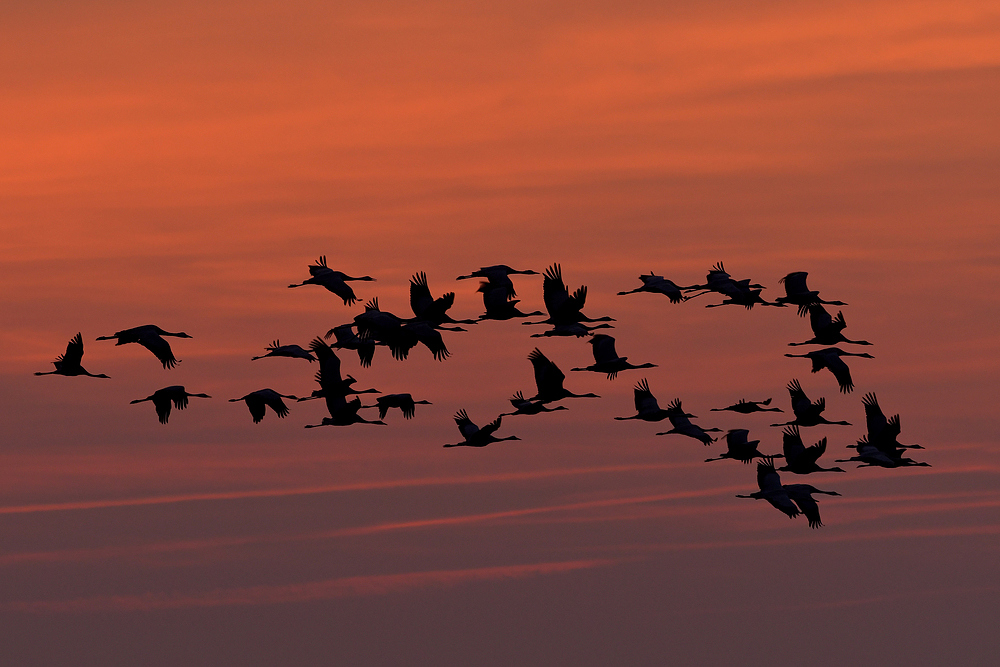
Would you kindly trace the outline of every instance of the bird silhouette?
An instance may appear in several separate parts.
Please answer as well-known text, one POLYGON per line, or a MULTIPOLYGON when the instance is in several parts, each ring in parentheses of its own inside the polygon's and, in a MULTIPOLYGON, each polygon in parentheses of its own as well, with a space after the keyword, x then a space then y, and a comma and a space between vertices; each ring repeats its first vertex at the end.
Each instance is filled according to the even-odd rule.
POLYGON ((770 411, 783 412, 780 408, 768 408, 762 407, 770 405, 772 399, 768 398, 764 401, 749 401, 742 398, 736 403, 723 408, 712 408, 711 411, 730 411, 742 414, 748 414, 756 412, 766 412, 770 411))
POLYGON ((684 289, 692 293, 687 295, 688 299, 712 292, 723 295, 726 299, 721 303, 708 305, 705 307, 717 307, 725 305, 741 305, 750 310, 754 305, 779 306, 783 304, 767 302, 759 296, 764 286, 756 283, 752 284, 749 279, 735 280, 726 272, 722 262, 718 262, 708 273, 705 284, 692 286, 684 289))
POLYGON ((529 415, 533 415, 545 412, 551 412, 559 410, 568 410, 565 406, 557 406, 553 408, 549 408, 546 404, 539 402, 526 400, 521 391, 517 391, 509 400, 514 407, 516 412, 508 413, 503 413, 499 416, 529 415))
POLYGON ((846 323, 842 312, 838 312, 836 318, 831 317, 824 307, 818 304, 812 304, 807 307, 810 318, 810 324, 814 337, 808 340, 798 343, 789 343, 790 346, 797 346, 814 344, 827 345, 834 345, 838 343, 847 343, 861 345, 872 345, 872 343, 862 340, 849 340, 842 333, 846 323))
POLYGON ((818 504, 816 500, 812 497, 812 494, 823 494, 836 496, 840 496, 839 492, 829 491, 822 491, 811 485, 805 484, 789 484, 782 486, 789 498, 807 518, 809 527, 815 529, 823 526, 820 516, 818 504))
POLYGON ((270 346, 266 347, 267 353, 260 356, 252 357, 251 360, 257 360, 268 357, 283 357, 304 359, 311 362, 316 360, 315 356, 310 352, 298 345, 293 344, 289 345, 281 345, 279 341, 275 340, 270 346))
POLYGON ((539 333, 531 334, 530 337, 576 337, 580 338, 592 336, 592 331, 603 328, 613 328, 611 325, 604 323, 592 326, 577 322, 554 325, 549 329, 539 333))
POLYGON ((845 472, 841 467, 827 468, 820 467, 817 462, 826 450, 827 444, 827 439, 823 438, 815 444, 807 448, 804 445, 797 426, 786 426, 783 430, 783 453, 787 464, 777 470, 801 474, 807 474, 815 472, 845 472))
POLYGON ((922 445, 906 445, 899 443, 898 438, 901 432, 900 416, 897 414, 887 419, 881 409, 876 396, 874 392, 870 392, 863 397, 863 403, 866 415, 867 437, 869 442, 881 451, 895 455, 901 455, 904 449, 910 448, 915 449, 923 449, 922 445))
POLYGON ((430 405, 431 403, 425 400, 414 400, 410 393, 400 393, 396 394, 389 394, 378 397, 376 401, 379 411, 379 418, 384 419, 387 413, 390 408, 399 408, 405 419, 409 420, 413 418, 415 414, 415 404, 421 404, 430 405))
POLYGON ((587 367, 579 368, 572 368, 571 371, 589 371, 607 374, 609 380, 615 378, 620 371, 634 369, 652 368, 657 366, 651 363, 646 363, 639 365, 634 365, 628 362, 626 357, 622 357, 617 354, 615 347, 615 338, 605 334, 596 334, 587 341, 592 347, 595 363, 587 367))
POLYGON ((453 306, 455 298, 455 292, 449 292, 436 299, 432 297, 429 288, 426 273, 418 272, 410 280, 410 305, 415 317, 425 322, 433 328, 455 331, 466 331, 460 327, 444 327, 443 324, 476 324, 478 320, 455 320, 446 313, 453 306))
POLYGON ((162 336, 169 336, 183 338, 193 338, 185 332, 168 332, 155 325, 144 325, 116 332, 109 336, 100 336, 96 340, 106 340, 117 339, 116 346, 131 343, 138 343, 153 353, 162 364, 164 369, 173 368, 180 360, 176 359, 167 341, 162 336))
POLYGON ((784 423, 771 424, 772 427, 779 426, 792 426, 811 427, 819 424, 836 425, 852 425, 846 421, 830 421, 821 415, 825 410, 825 397, 812 402, 802 389, 798 380, 794 379, 786 385, 790 395, 792 408, 795 419, 784 423))
POLYGON ((330 347, 338 349, 349 349, 357 352, 361 366, 367 368, 371 366, 377 343, 374 339, 360 339, 355 332, 353 323, 348 323, 332 328, 325 334, 325 338, 335 337, 336 341, 330 347))
POLYGON ((542 403, 548 403, 567 398, 585 397, 600 398, 595 394, 591 393, 583 394, 576 394, 564 388, 563 384, 565 379, 565 374, 536 347, 527 357, 532 362, 537 392, 530 400, 542 403))
POLYGON ((667 410, 660 408, 656 399, 649 389, 647 379, 644 378, 637 383, 634 388, 634 402, 637 414, 629 417, 614 417, 615 420, 628 420, 637 419, 652 422, 657 422, 667 418, 672 414, 676 414, 676 411, 667 410))
POLYGON ((692 288, 679 286, 672 281, 661 276, 656 275, 651 271, 649 275, 644 274, 639 276, 639 280, 643 283, 640 287, 627 291, 618 292, 617 295, 625 295, 642 292, 662 294, 668 297, 671 303, 679 303, 687 299, 681 292, 692 288))
POLYGON ((506 265, 493 265, 495 266, 483 267, 469 274, 457 277, 457 281, 477 277, 486 278, 491 289, 498 288, 502 289, 506 299, 510 299, 517 296, 510 275, 538 275, 538 272, 531 270, 516 270, 506 265))
POLYGON ((736 498, 744 498, 763 499, 790 518, 798 517, 800 510, 789 496, 786 489, 781 485, 780 476, 774 466, 773 459, 765 458, 757 464, 757 480, 759 491, 745 495, 736 494, 736 498))
POLYGON ((250 393, 240 398, 229 399, 229 402, 245 401, 255 424, 259 423, 265 416, 266 407, 270 407, 279 418, 284 418, 290 412, 281 398, 287 398, 291 400, 299 400, 293 395, 283 395, 270 388, 265 388, 250 393))
POLYGON ((189 397, 212 398, 208 395, 203 393, 188 393, 183 386, 176 385, 159 389, 145 398, 130 401, 130 405, 148 401, 152 402, 161 424, 167 424, 171 410, 171 403, 178 411, 187 408, 189 397))
POLYGON ((35 372, 34 375, 39 376, 43 375, 56 374, 67 376, 85 376, 108 379, 110 376, 103 374, 93 374, 84 369, 81 364, 84 351, 83 348, 83 342, 81 333, 79 333, 69 341, 67 345, 66 352, 60 355, 52 362, 55 367, 55 371, 41 372, 35 372))
POLYGON ((326 398, 328 410, 332 413, 336 410, 343 409, 338 401, 350 394, 378 393, 377 389, 356 390, 351 387, 357 380, 348 374, 345 378, 341 374, 341 364, 340 360, 331 347, 318 337, 310 343, 310 348, 315 354, 321 366, 315 375, 316 380, 320 385, 320 389, 313 391, 310 397, 296 399, 302 401, 318 398, 326 398))
POLYGON ((749 430, 745 429, 731 429, 726 433, 727 451, 723 453, 718 457, 705 459, 706 462, 728 459, 736 460, 748 464, 755 458, 774 458, 774 456, 768 457, 761 453, 758 448, 759 440, 748 441, 749 430))
POLYGON ((721 432, 721 429, 715 428, 705 429, 692 423, 689 419, 696 417, 683 411, 681 400, 678 398, 672 401, 668 406, 667 410, 668 414, 667 416, 671 424, 672 428, 665 432, 655 433, 657 435, 680 434, 698 440, 707 446, 716 440, 707 434, 710 432, 721 432))
POLYGON ((534 311, 527 313, 521 311, 516 307, 520 300, 511 298, 506 287, 498 286, 488 282, 481 282, 477 291, 483 294, 485 313, 479 316, 478 321, 487 320, 495 320, 504 321, 515 318, 539 316, 545 314, 540 311, 534 311))
POLYGON ((829 370, 837 380, 842 393, 850 393, 854 387, 849 368, 841 357, 848 356, 857 356, 871 359, 875 357, 867 353, 854 353, 842 351, 838 348, 833 347, 813 351, 803 354, 794 354, 786 353, 785 357, 798 357, 809 358, 812 362, 811 372, 815 373, 825 368, 829 370))
POLYGON ((339 271, 328 268, 325 254, 319 258, 317 263, 309 266, 310 278, 298 284, 289 284, 289 289, 312 284, 321 286, 343 299, 345 305, 352 305, 359 300, 347 281, 374 281, 375 279, 369 276, 353 277, 339 271))
POLYGON ((362 407, 377 407, 375 406, 362 406, 361 399, 356 397, 348 402, 344 396, 328 397, 326 403, 330 416, 322 419, 320 424, 305 425, 305 428, 315 428, 323 426, 348 426, 359 423, 378 425, 387 425, 383 420, 366 420, 357 413, 362 407))
POLYGON ((776 303, 794 305, 798 306, 798 314, 803 317, 807 314, 809 306, 815 304, 823 304, 841 306, 848 305, 841 301, 827 301, 820 299, 818 291, 809 290, 806 280, 808 273, 803 271, 789 273, 779 280, 779 284, 783 284, 786 292, 785 296, 775 298, 776 303))
POLYGON ((860 462, 859 467, 875 467, 892 468, 916 466, 921 467, 930 467, 929 463, 916 461, 898 454, 891 454, 881 450, 869 442, 867 436, 863 436, 856 442, 857 455, 844 459, 835 460, 835 462, 860 462))
POLYGON ((484 447, 492 443, 513 440, 521 440, 516 436, 509 436, 502 438, 498 438, 493 435, 499 428, 501 424, 502 416, 498 416, 494 421, 480 428, 470 420, 465 410, 461 409, 455 414, 454 419, 464 439, 464 442, 442 445, 446 447, 468 446, 473 447, 484 447))
POLYGON ((581 313, 587 298, 587 286, 581 286, 571 296, 563 280, 560 264, 553 264, 544 271, 543 286, 543 298, 549 318, 536 322, 527 322, 523 324, 549 324, 555 326, 583 322, 605 322, 616 321, 610 317, 591 318, 581 313))

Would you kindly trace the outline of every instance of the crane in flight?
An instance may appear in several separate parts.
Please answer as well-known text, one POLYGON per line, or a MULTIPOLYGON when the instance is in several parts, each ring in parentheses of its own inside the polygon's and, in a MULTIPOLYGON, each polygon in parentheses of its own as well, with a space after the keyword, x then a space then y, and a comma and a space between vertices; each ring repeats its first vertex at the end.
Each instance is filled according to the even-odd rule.
POLYGON ((595 364, 585 367, 572 368, 571 371, 589 371, 607 374, 609 380, 614 379, 620 371, 634 369, 641 369, 657 367, 651 363, 646 363, 639 365, 634 365, 628 362, 626 357, 622 357, 617 354, 615 347, 615 338, 605 334, 595 334, 586 342, 591 343, 595 364))
POLYGON ((830 421, 821 415, 826 409, 825 398, 820 398, 815 401, 811 401, 802 389, 798 380, 794 378, 787 386, 791 401, 792 409, 795 418, 791 421, 783 423, 771 424, 772 427, 779 426, 793 426, 809 427, 821 424, 834 425, 852 425, 846 421, 830 421))
POLYGON ((116 340, 116 346, 131 343, 138 343, 154 354, 162 364, 164 369, 174 368, 180 360, 176 359, 168 342, 162 337, 167 336, 183 338, 193 338, 185 332, 168 332, 155 325, 144 325, 119 331, 109 336, 100 336, 96 340, 116 340))
POLYGON ((252 357, 251 360, 257 360, 268 357, 281 357, 305 359, 312 363, 317 358, 310 352, 298 345, 293 344, 285 345, 281 345, 279 341, 275 340, 271 345, 265 348, 267 352, 263 355, 252 357))
POLYGON ((537 392, 530 400, 542 403, 548 403, 567 398, 585 397, 592 398, 600 398, 594 393, 578 394, 571 392, 564 387, 565 376, 555 363, 550 360, 536 347, 528 356, 533 368, 537 392))
POLYGON ((503 413, 499 416, 530 415, 539 414, 543 412, 553 412, 559 410, 568 410, 565 406, 560 405, 552 408, 548 407, 545 403, 525 399, 521 391, 519 389, 509 400, 515 409, 513 413, 503 413))
MULTIPOLYGON (((660 408, 656 399, 650 390, 647 379, 644 378, 637 383, 634 388, 634 403, 637 414, 626 417, 614 417, 615 420, 628 420, 637 419, 650 422, 658 422, 669 417, 673 414, 677 415, 677 411, 668 410, 660 408)), ((685 417, 694 417, 685 413, 685 417)))
POLYGON ((327 265, 326 255, 322 255, 316 264, 309 265, 308 269, 311 277, 298 284, 290 284, 288 288, 294 288, 312 284, 321 286, 343 299, 344 305, 351 306, 359 300, 350 285, 346 283, 350 281, 374 281, 375 279, 369 276, 354 277, 341 272, 330 269, 327 265))
POLYGON ((775 408, 762 407, 770 405, 772 399, 768 398, 764 401, 749 401, 741 398, 737 403, 721 408, 712 408, 711 411, 730 411, 742 414, 748 414, 758 412, 768 412, 770 411, 783 412, 780 408, 775 408))
POLYGON ((130 401, 130 405, 148 401, 152 402, 161 424, 167 424, 171 411, 171 405, 178 410, 186 409, 189 397, 212 398, 208 395, 203 393, 190 393, 182 386, 177 385, 161 388, 145 398, 130 401))
POLYGON ((827 441, 825 437, 812 446, 806 448, 801 438, 798 426, 786 426, 783 430, 783 452, 786 464, 777 470, 782 471, 798 474, 807 474, 815 472, 845 472, 841 467, 827 468, 820 467, 817 462, 826 450, 827 441))
POLYGON ((538 275, 538 272, 531 270, 517 270, 505 265, 495 265, 493 266, 483 267, 467 275, 458 276, 456 280, 461 280, 470 279, 475 277, 486 278, 486 282, 482 283, 481 286, 488 284, 490 289, 500 288, 506 300, 517 296, 512 280, 510 278, 511 275, 538 275))
POLYGON ((705 459, 706 462, 728 459, 736 460, 748 464, 755 458, 773 458, 782 455, 777 455, 769 457, 761 453, 758 448, 759 440, 748 440, 749 431, 746 429, 731 429, 726 433, 727 451, 723 453, 718 457, 705 459))
POLYGON ((515 440, 521 440, 516 436, 510 436, 499 438, 493 435, 499 428, 501 424, 502 416, 498 416, 495 420, 481 428, 470 420, 465 410, 461 409, 455 414, 454 419, 464 439, 463 442, 443 445, 445 447, 456 447, 460 446, 483 447, 496 442, 515 440))
POLYGON ((683 296, 683 291, 692 289, 692 287, 682 287, 670 280, 655 274, 651 270, 650 274, 644 274, 639 276, 639 280, 643 283, 641 286, 629 291, 623 291, 616 293, 619 295, 625 295, 642 292, 661 294, 667 296, 671 303, 680 303, 690 297, 683 296))
POLYGON ((716 440, 707 434, 710 432, 722 432, 721 429, 715 428, 706 429, 691 422, 689 418, 697 418, 693 415, 688 414, 683 410, 680 398, 676 398, 669 404, 667 409, 668 415, 672 428, 665 432, 655 433, 659 435, 678 434, 693 438, 701 442, 707 446, 716 440))
POLYGON ((804 317, 808 312, 808 306, 816 304, 843 306, 848 304, 841 301, 827 301, 819 298, 819 292, 808 288, 806 280, 808 273, 803 271, 789 273, 779 280, 779 284, 783 284, 785 289, 785 296, 775 298, 776 302, 782 304, 796 305, 798 309, 798 314, 804 317))
POLYGON ((45 372, 34 372, 36 376, 55 374, 67 376, 84 376, 109 379, 110 376, 103 374, 93 374, 84 369, 81 364, 84 352, 83 345, 82 334, 79 333, 69 341, 67 345, 66 352, 60 355, 52 362, 56 370, 45 372))
POLYGON ((815 373, 825 368, 829 370, 837 380, 842 393, 849 393, 853 391, 854 385, 849 368, 842 356, 855 356, 871 359, 875 358, 867 353, 855 353, 847 352, 835 347, 811 351, 805 354, 794 354, 786 353, 785 357, 801 357, 810 359, 812 363, 811 373, 815 373))
POLYGON ((844 343, 862 345, 873 345, 869 341, 861 340, 852 340, 845 337, 842 332, 847 325, 842 312, 838 312, 836 318, 831 317, 824 307, 818 304, 808 305, 808 310, 813 338, 799 343, 789 343, 788 346, 796 346, 817 344, 822 345, 834 345, 838 343, 844 343))
POLYGON ((376 402, 379 412, 379 419, 384 419, 390 408, 399 408, 404 418, 408 420, 413 418, 415 414, 415 405, 419 404, 430 405, 431 403, 425 400, 414 400, 411 394, 407 393, 399 393, 395 394, 389 394, 377 397, 376 402))
POLYGON ((229 399, 229 402, 245 402, 256 425, 265 417, 266 408, 270 407, 279 418, 283 418, 288 415, 289 410, 282 399, 300 400, 293 395, 287 395, 281 394, 270 388, 265 388, 250 393, 240 398, 229 399))

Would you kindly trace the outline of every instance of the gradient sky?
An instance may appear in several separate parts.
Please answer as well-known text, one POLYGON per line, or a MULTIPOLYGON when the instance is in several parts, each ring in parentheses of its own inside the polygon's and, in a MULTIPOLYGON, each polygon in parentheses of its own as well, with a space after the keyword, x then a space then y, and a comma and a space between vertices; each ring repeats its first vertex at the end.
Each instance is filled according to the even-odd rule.
MULTIPOLYGON (((1 258, 0 616, 7 659, 15 665, 441 665, 774 664, 992 664, 999 651, 1000 472, 995 397, 1000 386, 1000 129, 1000 13, 995 2, 685 3, 491 3, 135 2, 45 0, 0 6, 1 258), (410 422, 391 412, 388 427, 302 428, 324 416, 320 402, 294 404, 288 417, 253 424, 244 406, 226 400, 265 387, 300 395, 312 391, 315 365, 288 359, 249 360, 273 340, 302 344, 362 312, 316 286, 287 290, 321 253, 337 269, 378 280, 355 284, 358 296, 406 317, 408 277, 426 270, 433 294, 456 291, 455 318, 481 313, 475 282, 453 278, 497 262, 539 271, 558 261, 570 287, 589 286, 587 314, 615 316, 618 353, 659 366, 617 377, 567 372, 569 388, 603 396, 552 415, 505 418, 500 433, 523 438, 480 449, 441 449, 460 437, 451 416, 462 407, 481 425, 507 409, 511 393, 534 393, 528 354, 536 345, 565 370, 591 363, 590 347, 578 339, 532 339, 518 322, 488 322, 445 338, 453 356, 439 363, 422 347, 400 363, 380 349, 370 370, 341 354, 360 384, 431 400, 410 422), (753 466, 703 460, 724 447, 653 434, 666 426, 611 419, 632 413, 632 385, 644 376, 662 404, 678 396, 704 426, 748 428, 766 452, 781 449, 774 418, 709 412, 744 397, 789 407, 785 383, 797 377, 812 398, 826 397, 829 416, 856 426, 804 429, 807 444, 828 436, 833 459, 864 433, 861 396, 872 390, 933 468, 859 470, 793 479, 844 494, 820 501, 825 527, 815 531, 759 502, 733 498, 756 489, 753 466), (854 361, 855 393, 840 395, 830 375, 781 355, 810 331, 791 309, 703 308, 712 296, 676 306, 656 295, 615 296, 651 270, 683 284, 698 283, 717 261, 780 294, 779 277, 803 269, 825 298, 846 300, 847 336, 872 341, 875 359, 854 361), (165 372, 146 350, 93 339, 148 322, 195 336, 172 344, 182 364, 165 372), (212 395, 158 425, 151 406, 128 403, 172 383, 212 395), (80 330, 85 342, 84 366, 113 379, 36 377, 80 330)), ((541 278, 524 275, 515 281, 525 309, 541 308, 541 278)))

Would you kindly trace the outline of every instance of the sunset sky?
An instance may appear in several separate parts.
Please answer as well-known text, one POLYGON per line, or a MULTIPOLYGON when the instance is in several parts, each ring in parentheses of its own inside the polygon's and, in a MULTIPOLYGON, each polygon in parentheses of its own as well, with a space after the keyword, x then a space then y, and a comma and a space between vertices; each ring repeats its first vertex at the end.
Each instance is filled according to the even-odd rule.
MULTIPOLYGON (((773 665, 992 664, 1000 652, 1000 440, 996 406, 1000 377, 1000 14, 997 2, 587 2, 137 2, 36 0, 0 6, 0 221, 0 346, 0 614, 6 659, 11 665, 773 665), (543 329, 490 320, 444 336, 452 357, 438 362, 421 346, 397 362, 381 347, 367 370, 349 350, 339 355, 358 385, 429 400, 409 421, 393 410, 383 426, 304 428, 325 416, 323 401, 294 403, 283 421, 270 412, 257 426, 235 398, 264 387, 301 396, 314 390, 316 365, 294 359, 249 360, 274 340, 301 345, 360 314, 368 298, 407 318, 409 277, 424 270, 434 295, 455 291, 454 318, 475 318, 484 310, 477 280, 455 281, 479 267, 500 263, 540 272, 558 262, 570 289, 588 285, 587 315, 614 317, 618 353, 658 367, 607 377, 568 369, 593 363, 590 345, 577 338, 529 338, 543 329), (843 494, 819 500, 825 526, 816 531, 759 501, 734 498, 756 490, 755 465, 703 461, 726 447, 656 434, 670 425, 611 419, 634 414, 632 387, 644 377, 662 406, 677 397, 704 427, 747 428, 766 453, 781 451, 780 412, 746 416, 712 411, 746 397, 790 410, 786 383, 797 378, 811 398, 826 397, 828 418, 854 424, 802 429, 806 445, 828 437, 827 466, 865 433, 862 395, 872 391, 930 467, 782 476, 843 494), (857 388, 845 396, 829 373, 782 355, 811 332, 793 308, 705 308, 717 295, 677 304, 652 293, 617 297, 651 271, 685 285, 700 283, 719 260, 733 276, 763 283, 768 300, 783 294, 782 275, 808 270, 810 287, 843 302, 847 337, 872 341, 873 359, 849 359, 857 388), (451 416, 461 408, 480 426, 509 410, 513 392, 535 393, 529 352, 537 346, 566 372, 568 388, 602 397, 565 401, 566 412, 504 418, 498 435, 522 438, 480 449, 440 447, 462 439, 451 416), (94 339, 147 322, 194 337, 170 341, 181 364, 165 371, 146 349, 94 339), (361 301, 351 307, 317 285, 291 290, 321 254, 334 269, 377 279, 353 284, 361 301), (174 384, 212 395, 158 423, 151 405, 128 402, 174 384), (112 378, 40 376, 80 331, 86 369, 112 378)), ((542 309, 541 276, 515 276, 522 310, 542 309)))

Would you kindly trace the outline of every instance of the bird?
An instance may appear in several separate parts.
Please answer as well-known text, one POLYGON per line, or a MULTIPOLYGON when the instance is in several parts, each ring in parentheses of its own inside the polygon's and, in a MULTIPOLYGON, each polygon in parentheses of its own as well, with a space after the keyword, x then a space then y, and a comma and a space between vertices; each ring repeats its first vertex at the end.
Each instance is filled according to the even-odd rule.
POLYGON ((790 498, 787 491, 781 483, 780 476, 775 469, 773 460, 765 457, 757 466, 757 480, 759 491, 745 495, 737 494, 736 498, 744 498, 763 499, 790 518, 798 517, 800 510, 790 498))
POLYGON ((183 386, 176 385, 162 388, 145 398, 130 401, 130 404, 135 404, 150 400, 153 404, 161 424, 167 424, 171 410, 171 404, 179 410, 187 408, 189 397, 212 398, 208 395, 203 393, 188 393, 183 386))
POLYGON ((856 443, 857 455, 844 459, 835 460, 835 462, 860 462, 859 467, 878 467, 891 468, 915 466, 920 467, 930 467, 929 463, 916 461, 908 457, 904 457, 899 454, 891 454, 881 450, 869 442, 867 436, 862 436, 856 443))
POLYGON ((754 458, 775 458, 773 457, 767 457, 759 451, 758 447, 760 440, 749 441, 748 438, 749 431, 746 429, 730 429, 726 434, 727 450, 718 457, 705 459, 706 462, 728 459, 738 460, 748 465, 754 458))
POLYGON ((792 426, 811 427, 819 424, 834 425, 843 425, 850 426, 851 422, 843 421, 829 421, 821 415, 825 408, 825 397, 812 402, 802 389, 798 380, 794 379, 786 385, 790 395, 792 408, 795 419, 784 423, 771 424, 772 427, 779 426, 792 426))
POLYGON ((527 322, 523 324, 550 324, 554 326, 583 322, 605 322, 616 321, 610 317, 591 318, 581 313, 586 301, 587 291, 587 286, 581 286, 571 296, 563 280, 560 264, 553 264, 544 271, 543 286, 543 298, 546 309, 549 315, 547 319, 536 322, 527 322))
POLYGON ((330 416, 322 419, 320 424, 305 425, 305 428, 314 428, 324 426, 347 426, 358 423, 378 425, 387 425, 383 420, 367 420, 357 414, 362 407, 377 407, 375 406, 362 406, 360 398, 356 397, 349 403, 344 396, 328 397, 326 403, 330 416))
POLYGON ((785 357, 798 357, 809 358, 812 362, 811 372, 815 373, 825 368, 829 370, 837 380, 842 393, 850 393, 854 387, 849 368, 842 358, 844 356, 857 356, 871 359, 875 357, 867 353, 856 353, 846 352, 835 347, 831 347, 809 352, 805 354, 794 354, 786 353, 785 357))
POLYGON ((688 298, 683 295, 682 291, 691 289, 691 287, 680 287, 672 281, 661 276, 656 275, 651 271, 649 275, 644 274, 639 277, 643 284, 639 287, 632 290, 618 292, 617 295, 625 295, 642 292, 656 293, 664 295, 668 297, 671 303, 680 303, 688 298))
POLYGON ((814 344, 827 345, 834 345, 838 343, 845 343, 861 345, 872 345, 872 343, 862 340, 850 340, 843 335, 842 330, 847 326, 842 312, 838 312, 836 318, 831 317, 824 307, 818 304, 812 304, 807 307, 810 318, 810 323, 814 338, 798 343, 789 343, 788 346, 797 346, 814 344))
POLYGON ((266 347, 267 353, 263 355, 252 357, 251 360, 256 360, 268 357, 283 357, 304 359, 313 362, 317 358, 310 352, 298 345, 293 344, 289 345, 281 345, 279 341, 275 340, 270 346, 266 347))
POLYGON ((827 468, 821 467, 816 463, 826 450, 828 440, 824 438, 806 449, 801 438, 798 426, 786 426, 783 430, 783 452, 786 464, 777 470, 799 474, 807 474, 815 472, 845 472, 841 467, 827 468))
POLYGON ((488 320, 497 320, 502 321, 517 318, 540 316, 544 314, 540 311, 534 311, 527 313, 521 311, 516 307, 521 300, 510 298, 507 288, 483 281, 477 291, 483 294, 485 313, 479 316, 477 321, 488 320))
POLYGON ((574 322, 555 325, 543 332, 532 334, 529 337, 553 337, 562 336, 567 337, 574 336, 579 338, 588 337, 594 335, 592 331, 597 329, 606 328, 614 328, 606 323, 591 326, 578 322, 574 322))
POLYGON ((775 299, 776 303, 796 305, 800 316, 806 316, 809 305, 820 304, 841 306, 848 305, 841 301, 827 301, 820 299, 818 291, 809 290, 806 281, 808 273, 803 271, 789 273, 779 280, 779 284, 784 284, 786 295, 775 299))
POLYGON ((369 276, 353 277, 339 271, 328 268, 325 254, 319 258, 316 264, 308 266, 311 277, 299 284, 290 284, 288 288, 293 288, 311 284, 320 285, 343 299, 345 305, 351 306, 359 300, 347 281, 374 281, 375 279, 369 276))
POLYGON ((657 422, 667 418, 672 414, 676 414, 676 411, 666 410, 660 408, 656 399, 651 392, 649 388, 647 379, 644 378, 637 383, 634 388, 634 402, 637 414, 629 417, 614 417, 615 420, 627 420, 638 419, 650 422, 657 422))
POLYGON ((810 528, 816 529, 823 526, 820 515, 817 501, 812 496, 812 494, 823 494, 836 496, 840 496, 840 493, 832 491, 822 491, 811 485, 805 484, 789 484, 782 486, 789 499, 793 502, 806 517, 810 528))
POLYGON ((905 445, 898 442, 898 437, 901 431, 901 425, 898 413, 887 420, 879 405, 875 392, 870 392, 863 397, 863 403, 866 415, 867 437, 869 442, 881 451, 895 455, 901 455, 903 450, 908 448, 917 449, 923 449, 922 445, 905 445))
POLYGON ((764 412, 771 411, 784 412, 779 408, 766 408, 761 406, 770 405, 772 399, 768 398, 764 401, 749 401, 742 398, 736 403, 723 408, 712 408, 711 411, 731 411, 743 414, 748 414, 756 412, 764 412))
POLYGON ((84 351, 83 344, 82 334, 79 333, 69 341, 67 345, 66 352, 60 355, 52 362, 55 367, 55 371, 41 372, 35 372, 34 375, 39 376, 43 375, 56 374, 67 376, 85 376, 109 379, 110 376, 103 374, 93 374, 84 369, 81 364, 84 351))
POLYGON ((502 416, 498 416, 495 420, 480 428, 470 420, 465 410, 461 409, 455 414, 454 419, 464 439, 464 442, 442 445, 446 447, 456 447, 460 446, 483 447, 496 442, 515 440, 521 440, 516 436, 509 436, 502 438, 498 438, 493 435, 499 428, 501 424, 502 416))
POLYGON ((545 403, 525 399, 521 391, 517 391, 509 400, 515 409, 515 412, 509 413, 503 413, 499 416, 530 415, 534 415, 543 412, 551 412, 559 410, 568 410, 565 406, 560 405, 550 409, 545 403))
POLYGON ((163 336, 169 336, 183 338, 193 338, 185 332, 168 332, 155 325, 143 325, 116 332, 109 336, 100 336, 95 340, 106 340, 117 339, 116 346, 131 343, 138 343, 153 353, 162 364, 164 369, 174 368, 180 361, 176 359, 167 341, 163 340, 163 336))
POLYGON ((270 407, 279 418, 284 418, 290 412, 281 398, 287 398, 291 400, 299 400, 293 395, 287 395, 281 394, 270 388, 265 388, 250 393, 240 398, 229 399, 229 402, 235 402, 244 401, 249 409, 254 423, 258 423, 265 417, 266 407, 270 407))
POLYGON ((454 331, 466 331, 460 327, 444 327, 443 324, 475 324, 478 320, 455 320, 446 313, 453 306, 455 298, 455 292, 449 292, 436 299, 431 296, 425 272, 418 272, 410 280, 410 305, 415 317, 425 322, 433 328, 454 331))
POLYGON ((495 266, 483 267, 467 275, 458 276, 456 279, 461 280, 477 277, 486 278, 488 283, 493 288, 502 288, 505 298, 510 299, 517 295, 510 277, 512 275, 538 275, 538 272, 531 270, 517 270, 505 265, 493 265, 495 266))
POLYGON ((564 388, 563 384, 565 379, 565 374, 536 347, 527 357, 532 362, 537 392, 530 400, 546 403, 557 401, 564 398, 577 397, 600 398, 594 393, 576 394, 564 388))
POLYGON ((425 400, 414 400, 410 393, 400 393, 396 394, 386 394, 375 399, 379 410, 379 418, 384 419, 387 413, 390 408, 399 408, 403 414, 404 418, 408 420, 413 418, 415 414, 415 404, 421 404, 430 405, 431 403, 425 400))
POLYGON ((590 371, 607 374, 609 380, 615 378, 620 371, 634 369, 652 368, 657 366, 651 363, 646 363, 639 365, 634 365, 628 362, 626 357, 619 356, 615 349, 615 338, 606 334, 595 334, 587 341, 592 347, 595 364, 585 367, 572 368, 571 371, 590 371))
POLYGON ((347 323, 331 329, 323 336, 327 339, 335 336, 336 342, 331 344, 331 348, 356 350, 361 366, 367 368, 371 366, 377 343, 373 340, 359 338, 355 332, 353 323, 347 323))
POLYGON ((422 320, 405 320, 387 311, 380 310, 377 297, 365 303, 365 311, 354 318, 360 340, 371 340, 388 346, 394 358, 398 360, 406 360, 410 350, 419 343, 423 343, 431 351, 434 358, 441 361, 447 358, 450 354, 439 332, 422 320))
POLYGON ((687 436, 700 441, 707 446, 716 440, 707 434, 710 432, 721 432, 721 429, 715 428, 705 429, 692 423, 690 419, 696 416, 685 413, 682 408, 681 401, 678 397, 672 401, 667 407, 668 417, 671 424, 672 428, 665 432, 655 433, 659 435, 678 434, 687 436))
POLYGON ((702 285, 696 285, 685 288, 686 291, 695 293, 686 295, 688 299, 712 292, 720 294, 728 298, 721 303, 708 305, 705 307, 716 307, 729 304, 742 305, 749 310, 756 304, 767 305, 780 305, 765 301, 759 296, 764 286, 756 283, 751 284, 749 279, 737 281, 726 271, 722 262, 718 262, 707 274, 706 283, 702 285))
POLYGON ((326 398, 328 409, 332 412, 336 409, 340 409, 338 399, 343 399, 347 394, 378 393, 377 389, 355 390, 350 387, 357 381, 351 376, 341 377, 341 361, 331 347, 318 337, 310 343, 310 348, 315 354, 321 366, 315 375, 316 380, 320 385, 320 389, 313 391, 310 397, 296 399, 302 401, 318 398, 326 398))

